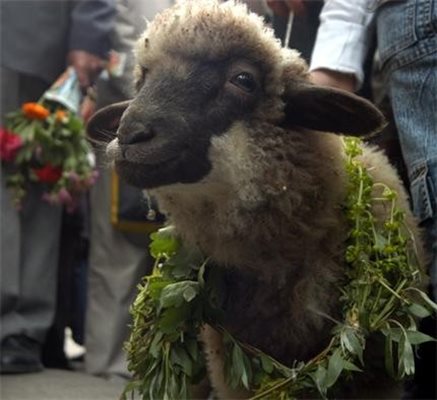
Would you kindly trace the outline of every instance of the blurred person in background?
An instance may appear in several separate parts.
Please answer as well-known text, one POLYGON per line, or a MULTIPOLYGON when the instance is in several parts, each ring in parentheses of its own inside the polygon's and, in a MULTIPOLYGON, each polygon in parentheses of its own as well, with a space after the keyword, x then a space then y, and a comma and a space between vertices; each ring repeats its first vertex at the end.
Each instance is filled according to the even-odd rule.
MULTIPOLYGON (((19 1, 3 0, 1 4, 1 112, 3 120, 6 113, 17 110, 24 102, 37 101, 59 75, 70 65, 75 69, 81 88, 85 92, 102 70, 109 48, 109 34, 112 30, 115 13, 114 0, 19 1)), ((55 309, 57 268, 62 208, 41 201, 42 190, 36 184, 30 188, 20 211, 14 207, 9 191, 5 187, 5 178, 2 170, 1 195, 1 354, 0 373, 21 373, 42 371, 43 367, 41 360, 41 345, 52 322, 55 309)))
MULTIPOLYGON (((105 162, 104 154, 100 154, 97 147, 97 160, 100 167, 100 176, 95 186, 91 189, 90 204, 91 223, 90 228, 90 253, 87 290, 87 301, 85 331, 85 370, 89 373, 111 379, 124 379, 129 377, 126 358, 123 346, 129 335, 130 316, 129 309, 137 293, 137 287, 143 276, 151 272, 153 263, 148 252, 149 239, 146 232, 138 233, 121 231, 111 223, 111 196, 112 174, 109 167, 105 162)), ((156 13, 171 5, 172 0, 117 0, 117 15, 115 29, 111 37, 112 61, 107 70, 98 81, 96 87, 96 99, 87 97, 81 110, 86 121, 95 110, 110 104, 132 98, 134 94, 134 77, 133 72, 135 61, 133 51, 134 44, 146 27, 146 20, 151 20, 156 13)), ((144 201, 142 192, 133 188, 138 194, 138 208, 140 200, 144 201)), ((146 213, 141 217, 147 222, 146 213)))

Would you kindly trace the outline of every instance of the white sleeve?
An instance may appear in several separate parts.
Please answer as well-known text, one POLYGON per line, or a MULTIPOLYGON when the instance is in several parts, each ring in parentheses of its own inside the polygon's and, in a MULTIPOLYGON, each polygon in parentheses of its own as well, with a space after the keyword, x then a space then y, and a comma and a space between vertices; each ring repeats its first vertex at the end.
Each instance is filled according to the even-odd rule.
POLYGON ((363 66, 370 40, 370 25, 374 15, 374 1, 370 0, 326 0, 320 16, 320 23, 310 65, 310 70, 320 69, 323 68, 348 73, 355 75, 358 83, 358 87, 360 87, 364 78, 363 66))

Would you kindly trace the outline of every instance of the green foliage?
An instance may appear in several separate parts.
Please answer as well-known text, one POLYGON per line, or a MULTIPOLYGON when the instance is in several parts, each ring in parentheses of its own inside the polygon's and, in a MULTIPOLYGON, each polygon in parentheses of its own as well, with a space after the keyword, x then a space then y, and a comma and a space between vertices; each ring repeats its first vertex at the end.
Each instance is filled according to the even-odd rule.
POLYGON ((393 377, 399 379, 414 373, 413 345, 434 339, 417 331, 414 317, 425 317, 432 313, 435 306, 427 296, 415 287, 420 286, 421 276, 414 239, 404 221, 405 213, 397 208, 397 193, 381 183, 373 183, 371 177, 355 157, 361 153, 359 140, 350 138, 345 140, 348 161, 346 166, 349 177, 349 187, 346 205, 346 214, 352 228, 346 252, 349 266, 348 273, 349 282, 344 286, 342 299, 347 320, 366 333, 381 332, 386 338, 386 364, 393 377), (388 217, 382 224, 374 219, 373 212, 375 206, 387 210, 388 217), (354 314, 348 316, 348 310, 354 310, 354 314), (397 349, 396 358, 392 352, 397 349), (393 359, 398 359, 395 366, 393 359))
POLYGON ((133 328, 130 339, 126 345, 128 356, 129 368, 134 374, 134 380, 127 386, 124 397, 130 392, 139 393, 143 399, 184 399, 190 397, 190 385, 199 381, 205 375, 204 359, 197 336, 202 319, 202 315, 201 280, 197 278, 202 269, 202 260, 192 254, 178 252, 181 244, 171 235, 171 229, 167 227, 152 235, 151 252, 156 259, 153 274, 145 278, 143 283, 139 287, 139 294, 132 307, 132 313, 134 317, 133 328), (173 273, 182 269, 188 272, 182 277, 173 273), (194 268, 187 268, 188 264, 194 268))
POLYGON ((134 373, 134 379, 126 389, 125 395, 130 391, 141 394, 142 399, 184 399, 190 397, 190 384, 198 381, 204 374, 204 361, 197 337, 201 324, 208 323, 222 333, 225 349, 225 377, 232 388, 246 388, 254 393, 252 399, 294 399, 302 396, 328 398, 331 390, 365 367, 363 357, 367 336, 380 332, 385 339, 385 361, 387 372, 397 379, 414 373, 413 346, 435 339, 417 331, 415 318, 428 316, 437 310, 437 306, 418 288, 420 275, 413 237, 404 224, 404 214, 396 206, 396 193, 382 184, 375 183, 357 158, 362 153, 360 140, 347 138, 345 142, 347 159, 346 168, 349 178, 348 194, 345 203, 345 213, 351 227, 346 250, 347 273, 340 291, 344 319, 334 327, 329 345, 319 354, 307 362, 293 360, 286 366, 247 343, 241 343, 223 328, 221 306, 226 293, 220 269, 210 267, 200 254, 187 252, 174 235, 170 226, 152 235, 151 253, 156 259, 153 275, 146 277, 132 309, 134 320, 132 335, 127 345, 130 370, 134 373), (380 206, 388 210, 388 219, 381 223, 374 220, 373 209, 380 206))

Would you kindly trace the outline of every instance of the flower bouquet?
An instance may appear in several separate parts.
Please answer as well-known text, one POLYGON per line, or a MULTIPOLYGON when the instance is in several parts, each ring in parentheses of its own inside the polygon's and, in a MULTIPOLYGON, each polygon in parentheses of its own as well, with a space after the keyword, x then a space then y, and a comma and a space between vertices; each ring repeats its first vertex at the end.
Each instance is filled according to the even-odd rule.
POLYGON ((24 103, 20 110, 6 115, 6 125, 0 128, 0 156, 6 176, 6 186, 12 190, 15 205, 19 208, 22 201, 25 196, 30 184, 35 183, 42 185, 43 189, 43 199, 53 204, 64 204, 68 211, 74 211, 79 195, 93 184, 97 176, 97 172, 94 167, 94 159, 90 146, 85 138, 83 121, 77 116, 80 100, 80 91, 74 70, 69 68, 37 102, 24 103))

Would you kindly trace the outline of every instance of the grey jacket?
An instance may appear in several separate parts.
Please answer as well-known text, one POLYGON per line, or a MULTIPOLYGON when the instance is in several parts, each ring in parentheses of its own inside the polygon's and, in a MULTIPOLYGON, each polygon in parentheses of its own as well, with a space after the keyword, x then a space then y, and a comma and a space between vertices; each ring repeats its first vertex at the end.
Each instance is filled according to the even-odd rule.
POLYGON ((175 0, 116 0, 117 14, 114 29, 111 36, 111 49, 125 56, 124 66, 119 76, 108 76, 104 79, 100 79, 97 83, 98 87, 98 99, 97 108, 119 101, 132 98, 135 93, 133 82, 133 72, 135 61, 133 50, 134 45, 141 34, 146 29, 147 21, 152 20, 157 13, 172 5, 175 0))
POLYGON ((109 38, 114 25, 115 11, 115 0, 1 0, 0 35, 1 65, 16 71, 39 77, 50 83, 66 68, 66 56, 69 50, 77 49, 87 51, 102 57, 106 57, 110 44, 109 38))

